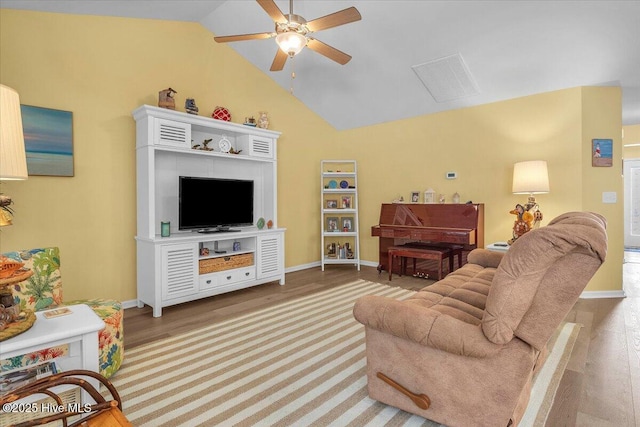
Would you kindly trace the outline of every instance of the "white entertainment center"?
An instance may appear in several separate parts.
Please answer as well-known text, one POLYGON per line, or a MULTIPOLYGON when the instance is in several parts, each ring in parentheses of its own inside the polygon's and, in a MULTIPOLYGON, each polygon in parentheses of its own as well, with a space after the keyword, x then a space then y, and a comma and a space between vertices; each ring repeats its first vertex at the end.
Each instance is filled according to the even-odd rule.
MULTIPOLYGON (((280 132, 242 125, 147 105, 143 105, 133 112, 137 131, 136 145, 137 179, 137 291, 138 307, 152 306, 154 318, 161 316, 163 307, 274 281, 284 284, 284 228, 278 228, 277 215, 277 142, 280 132), (253 226, 232 227, 234 232, 199 233, 192 231, 179 230, 179 176, 214 178, 229 180, 250 180, 254 182, 253 226), (170 222, 170 236, 161 237, 161 222, 170 222), (225 152, 229 142, 232 152, 225 152)), ((202 194, 208 209, 224 209, 234 200, 220 200, 213 194, 202 194)))

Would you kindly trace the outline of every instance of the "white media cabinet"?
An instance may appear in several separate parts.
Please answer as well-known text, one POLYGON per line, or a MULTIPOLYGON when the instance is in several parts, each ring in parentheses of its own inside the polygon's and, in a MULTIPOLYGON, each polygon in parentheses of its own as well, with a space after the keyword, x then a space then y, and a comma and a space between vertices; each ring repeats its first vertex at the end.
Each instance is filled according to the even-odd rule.
MULTIPOLYGON (((161 316, 163 307, 177 304, 274 281, 284 284, 284 229, 277 227, 277 174, 276 143, 281 133, 156 107, 144 105, 133 111, 137 131, 136 144, 137 192, 137 291, 138 307, 152 306, 154 318, 161 316), (208 234, 178 230, 178 176, 192 176, 250 180, 254 180, 254 224, 261 218, 272 223, 272 227, 260 229, 255 225, 248 227, 231 227, 238 232, 220 232, 208 234), (224 137, 239 154, 223 153, 217 144, 224 137), (161 222, 170 222, 170 237, 161 237, 161 222), (210 151, 191 148, 208 139, 210 151), (215 265, 215 271, 210 271, 201 267, 215 265)), ((202 194, 211 209, 223 209, 233 200, 218 200, 215 194, 202 194)))

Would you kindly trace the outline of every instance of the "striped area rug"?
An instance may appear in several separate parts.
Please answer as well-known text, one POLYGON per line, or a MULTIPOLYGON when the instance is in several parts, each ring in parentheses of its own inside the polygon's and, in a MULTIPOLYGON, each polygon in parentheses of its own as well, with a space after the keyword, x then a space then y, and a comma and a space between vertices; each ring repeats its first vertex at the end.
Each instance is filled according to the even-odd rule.
MULTIPOLYGON (((122 367, 111 379, 121 395, 126 415, 135 426, 332 426, 438 426, 432 422, 370 399, 366 389, 364 327, 353 318, 352 310, 355 300, 363 295, 382 295, 405 300, 413 291, 361 280, 261 310, 171 338, 151 343, 128 350, 122 367)), ((548 400, 547 385, 540 391, 544 396, 533 410, 533 421, 548 400)), ((556 366, 552 371, 562 371, 565 366, 556 366)))

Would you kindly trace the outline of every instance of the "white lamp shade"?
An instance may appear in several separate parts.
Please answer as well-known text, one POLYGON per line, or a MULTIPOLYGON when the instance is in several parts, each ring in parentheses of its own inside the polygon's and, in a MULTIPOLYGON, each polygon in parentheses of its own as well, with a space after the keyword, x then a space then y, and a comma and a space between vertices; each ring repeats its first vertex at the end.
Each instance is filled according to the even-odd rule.
POLYGON ((291 56, 293 56, 300 52, 307 44, 307 40, 305 36, 296 32, 292 31, 281 33, 276 36, 276 41, 281 50, 291 56))
POLYGON ((514 166, 512 193, 516 194, 533 194, 546 193, 550 192, 548 175, 547 162, 545 161, 535 160, 537 161, 528 161, 516 163, 514 166))
POLYGON ((16 91, 4 85, 0 85, 0 179, 7 180, 23 180, 28 178, 23 130, 21 115, 19 96, 16 91))

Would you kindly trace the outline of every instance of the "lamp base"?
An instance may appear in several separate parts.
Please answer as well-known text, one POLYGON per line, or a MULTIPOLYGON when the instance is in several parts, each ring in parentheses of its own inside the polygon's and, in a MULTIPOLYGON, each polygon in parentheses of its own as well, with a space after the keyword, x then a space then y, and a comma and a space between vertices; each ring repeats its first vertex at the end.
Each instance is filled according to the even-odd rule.
POLYGON ((12 225, 12 218, 10 214, 3 209, 0 209, 0 227, 12 225))
POLYGON ((530 195, 525 205, 518 204, 510 213, 518 216, 512 228, 512 238, 506 242, 510 245, 517 240, 517 239, 531 230, 539 227, 543 217, 542 213, 539 209, 539 206, 536 201, 534 196, 530 195))

